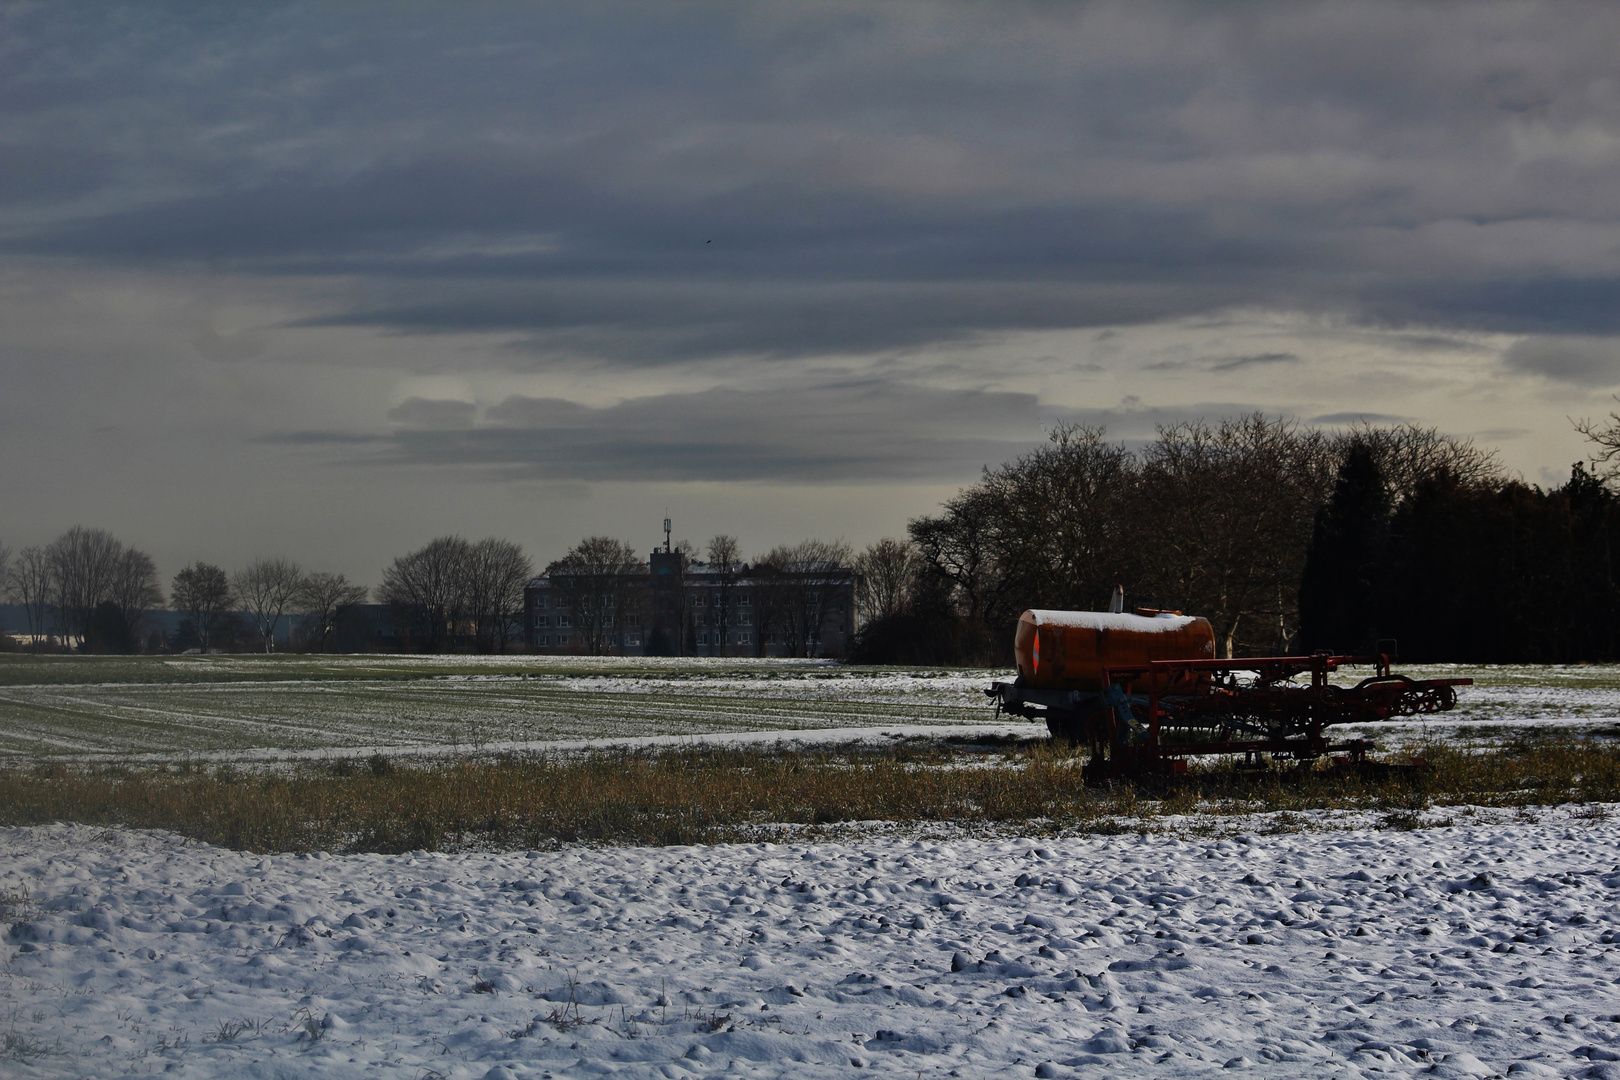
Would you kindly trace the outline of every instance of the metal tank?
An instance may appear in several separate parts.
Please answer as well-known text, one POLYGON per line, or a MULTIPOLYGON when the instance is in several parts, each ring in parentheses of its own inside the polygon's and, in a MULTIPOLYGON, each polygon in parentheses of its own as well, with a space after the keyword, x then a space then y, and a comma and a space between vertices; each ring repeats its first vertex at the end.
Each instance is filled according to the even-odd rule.
MULTIPOLYGON (((1112 682, 1123 682, 1128 692, 1147 692, 1146 678, 1123 680, 1113 673, 1145 669, 1154 661, 1214 659, 1214 631, 1206 618, 1140 609, 1135 613, 1041 610, 1028 610, 1019 618, 1013 651, 1020 683, 1025 687, 1038 690, 1102 691, 1112 682)), ((1200 676, 1178 672, 1179 678, 1170 682, 1160 679, 1160 693, 1192 693, 1200 676)))

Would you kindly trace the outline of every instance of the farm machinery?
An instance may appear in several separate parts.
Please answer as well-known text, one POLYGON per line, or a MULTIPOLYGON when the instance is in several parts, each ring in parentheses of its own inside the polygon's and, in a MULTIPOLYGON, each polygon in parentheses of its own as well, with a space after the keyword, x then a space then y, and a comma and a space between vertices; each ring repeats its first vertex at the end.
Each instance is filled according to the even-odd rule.
POLYGON ((1207 619, 1140 607, 1134 613, 1031 610, 1021 616, 1015 637, 1016 679, 998 681, 986 692, 1001 711, 1046 723, 1053 738, 1091 746, 1092 756, 1085 773, 1091 779, 1186 771, 1188 757, 1206 754, 1242 754, 1256 763, 1263 755, 1307 761, 1332 754, 1360 762, 1372 745, 1364 740, 1330 741, 1326 730, 1333 726, 1447 711, 1455 706, 1457 686, 1471 685, 1470 678, 1415 680, 1391 671, 1395 643, 1383 642, 1375 656, 1321 655, 1215 659, 1214 633, 1207 619), (1329 682, 1329 677, 1348 665, 1371 665, 1375 673, 1348 686, 1329 682))

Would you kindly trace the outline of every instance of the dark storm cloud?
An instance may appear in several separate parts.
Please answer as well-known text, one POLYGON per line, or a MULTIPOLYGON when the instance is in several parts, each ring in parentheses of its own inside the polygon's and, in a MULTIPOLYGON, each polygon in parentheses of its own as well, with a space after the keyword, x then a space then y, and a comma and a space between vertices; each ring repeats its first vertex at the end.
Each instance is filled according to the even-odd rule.
POLYGON ((1591 337, 1544 337, 1523 339, 1505 350, 1504 359, 1509 367, 1516 370, 1582 386, 1604 387, 1620 384, 1620 339, 1591 337))
POLYGON ((555 174, 561 163, 489 150, 465 151, 372 168, 344 179, 265 183, 251 190, 189 196, 57 225, 7 241, 10 251, 96 257, 119 261, 219 259, 247 269, 287 273, 347 272, 399 277, 443 276, 524 280, 610 274, 633 276, 663 273, 711 279, 962 280, 1196 280, 1212 262, 1252 273, 1290 266, 1302 258, 1286 237, 1224 237, 1196 211, 1116 203, 1011 207, 963 206, 958 200, 902 199, 876 191, 818 194, 784 183, 772 189, 684 199, 674 208, 645 192, 616 192, 590 187, 578 178, 555 174), (512 236, 545 236, 548 242, 512 246, 512 236))
POLYGON ((1154 362, 1144 366, 1149 370, 1178 371, 1194 370, 1221 373, 1240 371, 1258 366, 1290 365, 1301 363, 1301 358, 1294 353, 1280 352, 1231 356, 1204 357, 1194 360, 1171 360, 1154 362))
POLYGON ((43 143, 7 145, 0 161, 0 206, 55 201, 93 191, 105 185, 110 176, 112 161, 111 156, 84 148, 64 147, 43 143))
POLYGON ((426 399, 419 397, 411 397, 389 411, 388 418, 393 422, 411 427, 433 428, 440 429, 470 427, 475 421, 477 410, 475 403, 458 400, 426 399))
POLYGON ((1142 322, 1240 303, 1253 293, 1241 285, 1296 261, 1285 240, 1222 240, 1193 212, 1149 208, 1072 206, 974 210, 867 195, 794 198, 792 214, 782 214, 782 193, 689 201, 677 216, 627 196, 587 190, 574 181, 536 175, 536 164, 498 155, 411 163, 316 187, 273 185, 256 190, 252 199, 211 194, 75 222, 0 244, 26 254, 89 257, 121 263, 196 261, 276 275, 352 276, 367 283, 348 310, 300 321, 302 326, 364 326, 412 332, 503 331, 534 333, 536 354, 556 346, 629 362, 735 353, 787 355, 868 350, 946 340, 985 331, 1142 322), (1212 261, 1229 266, 1225 280, 1205 279, 1212 261), (554 341, 557 331, 584 331, 554 341))
POLYGON ((12 8, 4 16, 5 93, 0 99, 0 252, 130 267, 202 264, 235 272, 346 281, 304 325, 358 325, 413 332, 493 330, 531 336, 530 363, 576 350, 626 364, 726 353, 784 356, 912 345, 993 331, 1141 322, 1240 306, 1343 314, 1389 325, 1567 334, 1620 333, 1620 259, 1613 244, 1559 239, 1620 228, 1616 104, 1608 90, 1620 12, 1608 5, 962 5, 910 6, 494 5, 392 9, 326 5, 139 6, 12 8))
POLYGON ((1270 366, 1282 364, 1297 364, 1301 359, 1293 353, 1279 352, 1265 353, 1221 358, 1209 366, 1211 371, 1224 372, 1259 366, 1270 366))
POLYGON ((1542 276, 1526 280, 1461 282, 1442 285, 1423 283, 1379 288, 1366 298, 1368 310, 1393 321, 1439 325, 1508 333, 1561 333, 1620 334, 1620 275, 1609 277, 1542 276))
MULTIPOLYGON (((395 412, 409 428, 373 439, 374 460, 398 464, 484 466, 551 479, 883 483, 955 479, 1012 458, 1040 442, 1051 427, 1068 422, 1099 426, 1127 444, 1141 444, 1159 425, 1247 413, 1252 405, 1216 403, 1173 410, 1151 409, 1129 402, 1117 408, 1061 409, 1041 405, 1033 395, 925 388, 887 380, 861 379, 760 390, 717 389, 634 398, 608 407, 593 407, 564 399, 512 396, 486 409, 475 428, 466 425, 471 406, 462 401, 414 399, 395 412)), ((320 432, 298 432, 269 438, 274 443, 320 446, 320 432)), ((350 445, 349 437, 333 432, 334 444, 350 445)))
POLYGON ((763 391, 721 389, 636 398, 602 409, 563 400, 514 396, 490 408, 477 430, 400 431, 392 447, 397 461, 417 463, 501 466, 548 477, 578 479, 741 480, 882 482, 952 478, 1013 455, 1041 437, 1042 425, 1069 418, 1040 407, 1031 395, 925 389, 873 379, 763 391))
POLYGON ((575 354, 630 364, 737 354, 796 356, 913 346, 968 337, 985 331, 1068 327, 1085 324, 1142 322, 1185 312, 1195 303, 1207 311, 1232 301, 1239 294, 1214 284, 1190 289, 1157 284, 1029 282, 776 282, 760 280, 729 282, 590 279, 527 284, 442 282, 393 291, 395 298, 341 315, 308 320, 304 325, 369 326, 404 332, 497 331, 520 335, 509 347, 516 353, 556 360, 575 354))

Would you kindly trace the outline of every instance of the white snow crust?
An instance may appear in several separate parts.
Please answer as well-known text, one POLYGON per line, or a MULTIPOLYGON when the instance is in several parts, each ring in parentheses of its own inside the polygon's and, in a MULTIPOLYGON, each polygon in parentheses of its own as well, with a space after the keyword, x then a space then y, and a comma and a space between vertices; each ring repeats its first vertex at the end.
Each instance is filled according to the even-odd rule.
POLYGON ((1620 966, 1611 939, 1620 915, 1620 825, 1591 811, 1457 812, 1464 824, 1405 832, 1356 829, 1180 839, 1168 835, 939 841, 887 835, 836 843, 440 855, 263 857, 199 845, 164 834, 59 826, 0 830, 0 887, 21 910, 0 944, 0 1015, 7 1033, 0 1074, 11 1077, 530 1077, 1127 1076, 1403 1076, 1620 1076, 1620 966))
POLYGON ((1104 630, 1125 630, 1144 633, 1168 633, 1183 629, 1196 621, 1195 617, 1165 614, 1154 616, 1144 616, 1128 613, 1032 609, 1025 614, 1033 616, 1036 625, 1058 626, 1104 630))

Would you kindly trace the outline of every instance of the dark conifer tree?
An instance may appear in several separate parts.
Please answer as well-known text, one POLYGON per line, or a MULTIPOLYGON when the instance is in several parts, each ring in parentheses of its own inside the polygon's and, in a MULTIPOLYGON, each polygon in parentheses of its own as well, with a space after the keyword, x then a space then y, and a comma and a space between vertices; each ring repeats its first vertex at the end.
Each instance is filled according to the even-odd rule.
POLYGON ((1318 514, 1302 574, 1299 597, 1300 640, 1303 651, 1355 652, 1371 646, 1378 633, 1379 570, 1387 543, 1391 510, 1386 484, 1371 449, 1359 439, 1352 443, 1339 470, 1332 497, 1318 514))

